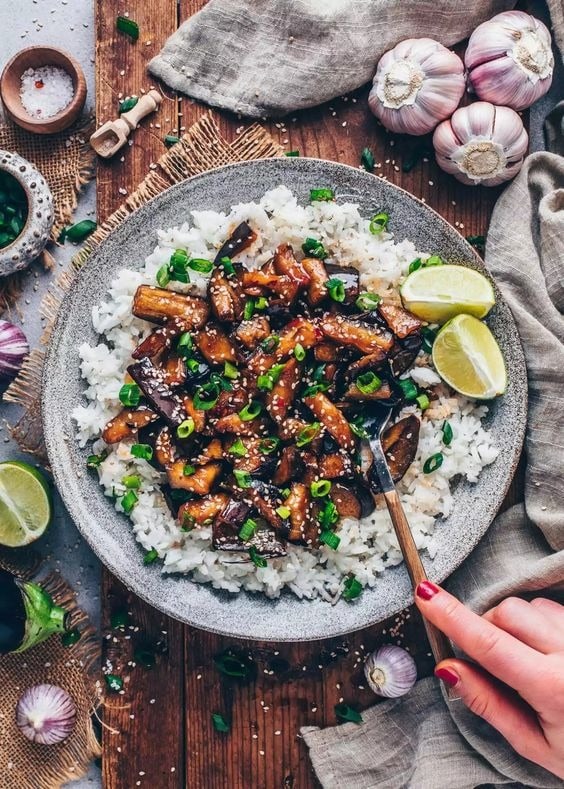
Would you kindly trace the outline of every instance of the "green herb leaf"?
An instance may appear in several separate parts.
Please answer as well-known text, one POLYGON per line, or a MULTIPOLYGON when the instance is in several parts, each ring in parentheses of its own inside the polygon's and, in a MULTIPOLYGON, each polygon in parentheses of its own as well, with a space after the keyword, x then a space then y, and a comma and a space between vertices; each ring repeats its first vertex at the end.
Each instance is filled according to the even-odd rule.
POLYGON ((221 714, 217 713, 211 713, 212 721, 214 728, 217 732, 223 733, 227 733, 230 731, 230 727, 221 714))
POLYGON ((75 243, 78 243, 84 240, 96 230, 97 226, 96 222, 86 219, 88 220, 83 220, 67 228, 65 237, 75 243))
POLYGON ((445 421, 442 428, 443 443, 447 446, 451 444, 453 437, 453 431, 451 426, 449 422, 445 421))
POLYGON ((311 257, 323 260, 328 257, 328 253, 322 243, 316 239, 308 237, 302 245, 302 250, 307 257, 311 257))
POLYGON ((344 284, 342 280, 338 278, 332 278, 325 282, 325 286, 327 289, 331 298, 335 301, 339 303, 344 302, 346 293, 344 284))
POLYGON ((335 714, 338 720, 345 722, 353 722, 357 724, 363 722, 362 715, 356 710, 345 704, 337 704, 334 708, 335 714))
POLYGON ((116 27, 118 31, 127 35, 133 40, 131 41, 137 41, 139 37, 139 28, 137 23, 133 20, 128 17, 118 16, 116 22, 116 27))
POLYGON ((424 267, 430 267, 444 265, 445 262, 440 255, 434 254, 429 257, 423 264, 424 267))
POLYGON ((190 476, 194 475, 196 471, 196 467, 193 465, 189 464, 185 464, 183 468, 183 475, 186 476, 190 476))
POLYGON ((333 190, 329 188, 320 188, 316 189, 310 189, 310 202, 329 201, 333 201, 335 197, 333 190))
POLYGON ((133 444, 130 449, 131 455, 138 458, 143 459, 148 461, 152 459, 153 455, 153 450, 151 446, 147 444, 133 444))
POLYGON ((285 152, 284 156, 285 155, 287 157, 298 157, 301 155, 300 154, 299 150, 293 150, 291 151, 285 152))
POLYGON ((423 471, 426 475, 432 473, 441 467, 444 459, 443 453, 439 452, 433 455, 426 460, 423 465, 423 471))
POLYGON ((361 156, 361 163, 365 170, 369 172, 373 172, 375 164, 374 156, 371 150, 367 147, 362 150, 361 156))
POLYGON ((410 274, 417 270, 421 268, 423 264, 421 258, 415 258, 410 264, 408 269, 408 273, 410 274))
POLYGON ((224 271, 227 276, 232 276, 236 274, 235 269, 233 263, 229 257, 226 256, 221 258, 220 264, 224 271))
POLYGON ((112 674, 105 674, 104 677, 107 689, 112 692, 118 692, 122 690, 124 684, 123 680, 120 676, 112 674))
POLYGON ((158 559, 158 551, 154 548, 145 553, 143 560, 143 565, 148 565, 152 563, 158 559))
POLYGON ((168 264, 163 264, 158 270, 156 274, 156 279, 157 283, 161 288, 165 288, 170 282, 169 266, 168 264))
POLYGON ((140 99, 136 96, 127 97, 127 98, 120 102, 119 107, 119 113, 121 114, 129 111, 134 108, 137 104, 140 99))
POLYGON ((167 148, 170 148, 176 144, 180 141, 180 137, 177 136, 172 134, 167 134, 164 138, 164 143, 167 148))

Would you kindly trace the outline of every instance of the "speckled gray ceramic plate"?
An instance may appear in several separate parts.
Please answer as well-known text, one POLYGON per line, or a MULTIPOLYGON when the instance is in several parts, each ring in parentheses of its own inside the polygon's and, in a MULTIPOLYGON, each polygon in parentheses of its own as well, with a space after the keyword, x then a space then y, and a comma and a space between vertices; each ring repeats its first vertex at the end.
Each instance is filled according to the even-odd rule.
MULTIPOLYGON (((146 567, 141 562, 142 553, 125 516, 118 515, 98 485, 96 475, 85 473, 87 450, 80 450, 74 440, 70 413, 81 400, 84 385, 80 378, 78 348, 82 342, 96 343, 97 338, 90 321, 91 307, 103 299, 111 280, 121 267, 137 267, 154 248, 157 229, 183 223, 192 209, 228 210, 231 205, 259 199, 267 190, 283 183, 294 191, 300 201, 307 203, 310 187, 333 187, 338 201, 357 201, 366 217, 385 206, 391 213, 391 227, 397 239, 410 238, 420 250, 437 252, 450 261, 462 262, 483 272, 484 266, 472 248, 449 224, 411 195, 380 179, 353 168, 319 160, 282 158, 229 166, 195 177, 166 191, 127 219, 98 249, 78 276, 60 311, 48 351, 43 385, 43 418, 46 443, 57 486, 75 523, 105 565, 131 590, 157 608, 185 623, 232 636, 265 640, 311 640, 342 634, 379 622, 412 602, 412 592, 404 565, 384 571, 377 583, 352 604, 341 600, 335 607, 321 601, 301 601, 289 592, 274 601, 258 594, 241 593, 235 596, 190 581, 187 577, 161 574, 157 564, 146 567)), ((431 579, 441 581, 463 561, 486 531, 503 500, 521 451, 526 418, 526 373, 522 350, 512 315, 496 289, 497 305, 487 319, 502 349, 509 373, 508 393, 493 402, 487 420, 500 451, 499 459, 483 471, 476 485, 461 483, 456 486, 452 515, 437 524, 438 550, 433 561, 426 553, 422 557, 431 579)))

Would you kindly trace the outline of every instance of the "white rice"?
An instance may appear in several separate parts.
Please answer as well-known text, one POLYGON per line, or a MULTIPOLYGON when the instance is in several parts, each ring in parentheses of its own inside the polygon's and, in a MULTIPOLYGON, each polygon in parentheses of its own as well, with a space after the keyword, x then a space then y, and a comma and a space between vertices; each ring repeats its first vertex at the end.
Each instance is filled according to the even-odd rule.
MULTIPOLYGON (((389 233, 373 236, 355 204, 323 202, 302 206, 284 185, 267 192, 259 202, 234 206, 228 215, 209 211, 191 211, 191 220, 179 227, 158 231, 158 244, 140 272, 123 269, 111 284, 106 301, 93 308, 92 321, 102 340, 94 348, 85 343, 80 349, 82 375, 87 384, 84 394, 87 404, 76 407, 73 414, 81 447, 94 438, 93 452, 106 448, 109 454, 99 468, 100 483, 108 496, 124 494, 123 477, 134 472, 143 479, 138 502, 129 516, 137 539, 145 550, 157 549, 165 573, 190 573, 194 581, 235 592, 242 588, 277 597, 285 586, 299 597, 333 600, 341 591, 343 579, 352 572, 363 585, 372 586, 383 569, 401 562, 401 555, 386 508, 381 505, 363 521, 346 519, 336 528, 341 540, 337 552, 323 546, 316 550, 288 544, 286 557, 269 561, 266 568, 258 568, 238 555, 212 550, 211 528, 199 528, 183 533, 168 510, 158 485, 165 478, 144 461, 132 457, 127 443, 107 447, 99 436, 106 423, 122 409, 118 397, 132 350, 153 326, 131 315, 133 293, 141 283, 154 284, 157 270, 177 248, 186 249, 190 257, 211 259, 235 225, 247 220, 259 236, 254 246, 237 258, 253 269, 267 261, 281 242, 288 242, 298 251, 306 237, 319 238, 337 262, 358 267, 363 288, 397 300, 397 287, 414 257, 428 257, 408 240, 395 243, 389 233)), ((475 483, 483 467, 493 462, 499 453, 481 422, 488 408, 452 393, 442 384, 439 397, 423 415, 417 456, 398 488, 417 546, 435 555, 437 549, 433 536, 436 518, 449 515, 452 507, 451 481, 460 476, 475 483), (424 460, 441 451, 445 461, 435 473, 423 474, 424 460), (443 445, 442 427, 447 418, 454 434, 450 446, 443 445)), ((421 353, 410 375, 421 388, 440 383, 428 356, 421 353)), ((191 284, 172 283, 175 290, 204 294, 209 275, 190 273, 191 284)), ((115 500, 116 511, 122 512, 119 498, 115 500)), ((416 410, 409 406, 403 413, 416 410)))

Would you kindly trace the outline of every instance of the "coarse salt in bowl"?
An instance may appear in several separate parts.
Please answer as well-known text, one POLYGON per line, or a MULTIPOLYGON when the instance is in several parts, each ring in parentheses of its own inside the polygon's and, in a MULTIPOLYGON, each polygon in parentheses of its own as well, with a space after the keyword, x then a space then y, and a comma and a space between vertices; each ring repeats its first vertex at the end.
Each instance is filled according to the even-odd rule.
POLYGON ((29 115, 36 118, 46 119, 51 118, 64 110, 72 101, 74 94, 74 90, 72 78, 65 69, 55 66, 43 66, 35 69, 31 68, 26 69, 21 76, 21 82, 20 97, 22 105, 29 115))

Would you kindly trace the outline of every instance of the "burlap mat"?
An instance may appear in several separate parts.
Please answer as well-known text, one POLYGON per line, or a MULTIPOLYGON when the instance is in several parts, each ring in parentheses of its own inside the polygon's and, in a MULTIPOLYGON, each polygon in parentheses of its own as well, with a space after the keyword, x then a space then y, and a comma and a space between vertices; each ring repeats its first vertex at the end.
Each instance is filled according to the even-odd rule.
MULTIPOLYGON (((76 207, 78 194, 83 186, 94 176, 94 153, 88 142, 89 137, 92 132, 91 122, 77 126, 60 133, 46 136, 30 133, 11 123, 0 124, 0 149, 15 151, 35 165, 46 179, 53 193, 55 210, 55 220, 51 236, 52 240, 56 241, 63 227, 70 223, 72 215, 76 207)), ((23 271, 0 280, 0 316, 14 304, 21 292, 22 284, 27 272, 23 271)), ((43 258, 44 267, 49 267, 51 257, 47 254, 43 258)))
MULTIPOLYGON (((253 125, 236 138, 233 143, 228 143, 221 135, 213 117, 210 113, 191 127, 176 145, 164 154, 139 186, 115 212, 105 221, 89 239, 81 251, 73 258, 70 269, 62 274, 48 291, 41 306, 41 314, 46 320, 46 327, 40 343, 44 346, 47 342, 56 316, 63 298, 73 281, 75 274, 87 261, 94 249, 132 212, 169 187, 190 177, 216 167, 237 162, 278 156, 282 154, 282 149, 263 128, 253 125)), ((31 353, 18 376, 4 395, 4 401, 16 403, 24 408, 24 413, 12 431, 12 435, 24 451, 32 453, 45 463, 47 459, 43 442, 40 409, 40 392, 42 371, 45 352, 41 347, 31 353)))
MULTIPOLYGON (((91 761, 102 753, 92 725, 92 713, 99 700, 96 688, 96 670, 99 642, 84 613, 77 607, 74 593, 58 575, 53 574, 40 583, 71 615, 71 627, 80 630, 80 641, 69 647, 63 646, 60 636, 56 635, 25 653, 3 656, 0 662, 1 711, 0 716, 0 789, 57 789, 64 783, 84 775, 91 761), (42 683, 54 684, 64 688, 74 699, 77 709, 77 721, 74 731, 66 741, 56 746, 42 746, 29 742, 17 728, 15 721, 15 707, 25 688, 42 683)), ((20 565, 20 575, 27 578, 34 563, 33 558, 26 561, 25 572, 20 565)), ((14 563, 0 555, 0 566, 15 572, 14 563)))

